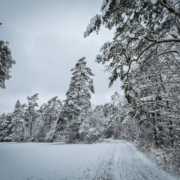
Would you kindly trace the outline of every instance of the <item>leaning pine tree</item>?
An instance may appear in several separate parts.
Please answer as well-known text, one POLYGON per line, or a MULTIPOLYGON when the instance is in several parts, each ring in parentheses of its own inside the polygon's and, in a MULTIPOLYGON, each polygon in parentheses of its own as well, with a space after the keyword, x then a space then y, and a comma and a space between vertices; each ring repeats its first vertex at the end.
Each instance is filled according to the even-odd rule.
POLYGON ((73 69, 71 69, 72 73, 72 76, 69 89, 66 94, 66 99, 64 102, 64 106, 60 115, 60 117, 58 121, 57 120, 57 125, 53 139, 54 140, 59 134, 65 136, 67 141, 70 142, 76 142, 81 140, 80 133, 79 135, 79 130, 80 126, 85 118, 87 113, 91 106, 91 101, 90 103, 91 96, 90 92, 94 93, 94 91, 93 80, 89 77, 95 75, 92 73, 90 68, 86 67, 86 62, 84 57, 79 60, 78 61, 73 69))

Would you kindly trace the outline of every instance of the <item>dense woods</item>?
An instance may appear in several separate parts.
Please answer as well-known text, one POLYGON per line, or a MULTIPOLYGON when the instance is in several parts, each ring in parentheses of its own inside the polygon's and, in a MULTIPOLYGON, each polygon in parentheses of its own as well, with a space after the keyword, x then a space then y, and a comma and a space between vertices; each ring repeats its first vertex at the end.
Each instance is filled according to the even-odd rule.
MULTIPOLYGON (((91 143, 100 141, 106 138, 124 139, 135 142, 140 149, 151 154, 155 151, 165 164, 171 167, 173 171, 180 172, 180 44, 180 2, 168 0, 104 0, 101 9, 101 14, 93 17, 84 34, 85 38, 93 32, 99 32, 102 25, 109 29, 115 28, 114 38, 111 42, 107 42, 102 46, 100 54, 96 56, 96 61, 105 65, 105 70, 111 73, 110 79, 110 87, 115 80, 119 79, 123 82, 124 96, 116 92, 111 96, 111 102, 101 105, 93 106, 90 101, 91 97, 91 93, 95 93, 92 78, 94 75, 86 65, 85 58, 79 59, 72 71, 72 76, 65 100, 61 101, 58 97, 54 97, 38 108, 38 93, 27 98, 27 104, 21 104, 19 100, 15 104, 14 111, 8 114, 2 114, 0 117, 0 141, 32 141, 49 142, 61 140, 74 143, 81 142, 91 143)), ((4 78, 0 85, 4 86, 4 78)))
POLYGON ((96 58, 96 62, 105 64, 105 69, 110 72, 110 87, 117 78, 122 79, 125 96, 131 108, 128 114, 131 116, 130 121, 131 127, 128 136, 139 141, 139 145, 147 150, 153 147, 157 149, 161 149, 165 155, 164 158, 165 163, 169 163, 176 167, 177 172, 180 167, 180 125, 179 118, 180 113, 179 109, 180 99, 179 79, 180 75, 179 47, 180 39, 180 15, 179 13, 180 5, 179 1, 155 0, 138 0, 136 1, 104 0, 101 9, 101 15, 97 15, 93 17, 84 34, 85 37, 89 36, 93 31, 99 32, 101 25, 109 29, 115 27, 115 31, 113 40, 104 44, 101 49, 101 53, 96 58), (131 135, 133 131, 134 136, 131 135))

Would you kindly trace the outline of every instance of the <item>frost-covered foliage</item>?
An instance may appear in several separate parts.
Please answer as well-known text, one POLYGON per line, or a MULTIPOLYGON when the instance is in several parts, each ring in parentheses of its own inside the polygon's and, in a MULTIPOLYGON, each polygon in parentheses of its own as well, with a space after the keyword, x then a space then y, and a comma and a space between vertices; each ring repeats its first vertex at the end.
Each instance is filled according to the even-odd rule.
POLYGON ((122 123, 121 125, 122 118, 121 117, 120 107, 117 106, 111 103, 109 103, 104 105, 103 110, 106 111, 106 125, 107 125, 106 129, 105 133, 106 131, 106 137, 109 138, 111 137, 116 139, 119 138, 120 138, 121 128, 122 123))
MULTIPOLYGON (((15 62, 12 58, 11 56, 11 52, 8 46, 9 43, 7 42, 3 42, 5 41, 0 40, 0 86, 1 88, 5 88, 5 80, 10 80, 8 79, 12 76, 10 76, 10 69, 11 69, 13 64, 15 64, 15 62)), ((1 22, 0 24, 1 26, 1 22)))
POLYGON ((9 142, 7 141, 12 141, 12 137, 13 131, 12 132, 13 127, 12 120, 10 112, 9 114, 5 115, 7 114, 2 114, 0 117, 0 141, 5 141, 9 142))
POLYGON ((34 95, 29 97, 29 96, 27 97, 28 103, 26 110, 25 117, 25 124, 27 128, 26 134, 25 137, 26 140, 30 140, 33 141, 35 137, 34 134, 35 136, 35 131, 34 131, 37 125, 38 125, 38 121, 36 121, 40 114, 38 112, 35 108, 39 105, 37 103, 38 97, 38 93, 34 94, 34 95))
POLYGON ((41 141, 50 141, 52 137, 55 130, 57 119, 58 119, 62 108, 62 104, 61 100, 59 100, 57 96, 48 101, 48 103, 43 104, 40 108, 41 117, 43 121, 43 124, 41 128, 40 129, 38 136, 38 140, 41 141))
POLYGON ((61 111, 62 105, 61 101, 59 100, 57 96, 49 100, 47 104, 43 104, 40 108, 41 109, 36 109, 34 108, 38 106, 37 102, 38 98, 38 94, 36 94, 28 98, 28 106, 25 104, 21 104, 19 100, 16 102, 15 107, 13 112, 6 115, 7 114, 2 114, 0 117, 0 141, 13 141, 17 142, 24 141, 50 141, 53 135, 59 115, 61 111))
POLYGON ((180 125, 179 121, 180 113, 179 108, 180 110, 180 89, 179 82, 180 72, 178 58, 174 56, 174 58, 168 57, 158 59, 158 62, 152 62, 146 70, 137 71, 133 73, 130 73, 129 80, 132 83, 125 86, 125 91, 126 95, 134 110, 134 115, 133 117, 136 121, 139 131, 137 132, 137 136, 140 146, 146 146, 146 148, 154 147, 159 148, 163 151, 165 156, 169 156, 170 151, 171 153, 171 161, 167 161, 177 168, 179 167, 180 163, 180 152, 179 150, 180 146, 179 131, 180 125))
POLYGON ((91 106, 91 101, 90 103, 91 96, 90 92, 94 94, 94 90, 93 81, 90 77, 90 76, 94 76, 90 68, 87 67, 86 64, 85 58, 81 58, 75 65, 75 66, 72 70, 71 68, 72 73, 72 77, 71 79, 70 86, 66 94, 66 100, 64 101, 64 105, 58 121, 57 124, 56 132, 54 138, 56 137, 59 132, 63 131, 63 136, 65 136, 68 142, 75 142, 80 140, 79 129, 80 126, 84 120, 87 112, 91 106))
POLYGON ((82 117, 82 115, 78 118, 82 119, 82 118, 84 119, 81 124, 79 130, 80 137, 81 141, 88 142, 88 143, 100 141, 104 139, 104 131, 105 119, 102 113, 99 111, 98 106, 94 108, 96 109, 91 109, 87 112, 86 116, 84 116, 85 118, 82 117))
POLYGON ((15 142, 22 141, 24 140, 25 122, 24 118, 25 116, 25 112, 24 108, 26 107, 25 103, 24 105, 21 105, 20 101, 18 100, 15 105, 14 112, 12 114, 12 124, 13 128, 12 141, 17 141, 15 142))
POLYGON ((142 0, 138 0, 134 1, 130 0, 104 0, 101 9, 101 15, 96 15, 88 26, 85 36, 89 35, 92 31, 99 31, 101 24, 110 29, 116 26, 115 34, 112 42, 108 42, 103 45, 101 49, 101 54, 97 56, 96 60, 98 63, 107 64, 105 69, 111 72, 110 81, 110 85, 119 77, 123 80, 128 80, 128 75, 132 69, 132 65, 136 63, 137 68, 141 68, 142 65, 151 63, 153 61, 157 61, 157 57, 167 56, 172 55, 179 55, 180 31, 180 19, 179 12, 180 2, 178 1, 156 0, 158 1, 142 0))
POLYGON ((155 63, 152 63, 146 71, 139 71, 141 72, 136 71, 136 78, 132 77, 130 79, 131 83, 131 87, 126 85, 126 94, 128 97, 131 104, 134 101, 136 104, 132 106, 135 108, 136 113, 134 117, 139 120, 139 125, 145 125, 149 127, 147 132, 154 134, 154 144, 158 147, 163 145, 166 146, 174 146, 175 137, 178 135, 178 131, 176 131, 174 127, 179 128, 179 103, 180 101, 179 96, 180 90, 178 77, 180 74, 179 64, 175 59, 167 58, 165 59, 159 59, 159 61, 155 63))
POLYGON ((128 103, 126 99, 117 92, 115 92, 111 97, 111 101, 110 103, 106 103, 102 108, 105 120, 105 129, 104 133, 106 138, 123 139, 130 140, 134 140, 135 136, 135 132, 136 128, 135 127, 133 122, 132 124, 132 119, 131 114, 132 109, 130 105, 128 103))
MULTIPOLYGON (((179 136, 180 122, 179 115, 180 93, 179 81, 180 73, 180 56, 179 52, 180 34, 180 15, 179 11, 180 5, 180 1, 164 0, 139 0, 135 1, 129 0, 104 0, 101 9, 101 15, 96 15, 91 21, 87 28, 87 30, 84 34, 85 37, 94 31, 99 32, 101 24, 110 29, 115 27, 115 33, 112 42, 107 42, 102 46, 100 54, 96 57, 96 61, 105 65, 105 69, 110 72, 110 87, 116 79, 120 78, 123 82, 123 88, 125 92, 125 96, 129 104, 128 109, 123 125, 127 124, 126 129, 125 138, 138 141, 139 146, 143 146, 147 149, 151 147, 156 148, 160 148, 165 152, 165 156, 171 152, 171 161, 167 161, 178 171, 180 171, 180 140, 179 136)), ((120 113, 125 112, 123 107, 120 113)))

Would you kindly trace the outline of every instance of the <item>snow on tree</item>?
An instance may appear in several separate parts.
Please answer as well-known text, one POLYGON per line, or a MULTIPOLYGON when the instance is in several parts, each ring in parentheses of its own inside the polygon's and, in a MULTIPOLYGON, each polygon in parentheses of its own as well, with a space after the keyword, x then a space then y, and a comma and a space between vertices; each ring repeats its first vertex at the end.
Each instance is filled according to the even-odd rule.
POLYGON ((96 15, 91 21, 87 28, 87 30, 84 34, 85 37, 89 35, 94 31, 99 31, 101 25, 105 25, 106 28, 111 29, 116 26, 115 34, 112 42, 107 42, 102 46, 101 50, 101 54, 96 57, 96 61, 99 63, 106 64, 106 69, 111 72, 110 81, 110 86, 119 77, 123 80, 128 81, 128 77, 131 70, 134 64, 136 65, 136 68, 140 68, 145 65, 157 60, 158 57, 166 56, 171 55, 179 55, 180 31, 180 17, 179 13, 180 1, 173 1, 161 0, 153 1, 145 0, 147 1, 138 0, 134 1, 128 0, 104 0, 101 9, 101 15, 96 15))
POLYGON ((122 129, 122 117, 121 101, 121 97, 119 93, 117 92, 115 92, 111 97, 111 103, 106 103, 104 106, 104 111, 106 111, 106 120, 107 126, 105 132, 107 138, 108 138, 112 137, 116 139, 121 137, 120 136, 122 129))
MULTIPOLYGON (((1 40, 0 41, 0 86, 1 88, 5 88, 5 80, 10 80, 8 79, 12 76, 10 76, 10 69, 11 69, 13 64, 15 64, 15 62, 12 58, 11 56, 11 52, 9 48, 8 49, 8 44, 10 43, 6 42, 5 42, 1 40)), ((0 24, 1 26, 1 22, 0 24)))
POLYGON ((101 25, 105 25, 106 28, 111 29, 115 27, 115 33, 112 42, 107 42, 102 46, 100 55, 96 56, 96 61, 105 65, 106 70, 110 72, 110 87, 114 81, 119 78, 123 81, 123 88, 125 92, 125 96, 129 104, 129 112, 127 115, 127 120, 130 116, 132 119, 131 125, 128 120, 124 121, 128 124, 133 126, 128 128, 129 134, 128 136, 134 132, 136 137, 148 147, 160 148, 167 154, 172 150, 170 163, 176 168, 179 163, 179 150, 180 145, 179 132, 178 130, 180 126, 179 121, 179 105, 180 89, 179 85, 180 69, 179 62, 180 64, 180 47, 180 15, 179 11, 180 5, 180 1, 162 0, 148 0, 144 1, 140 0, 135 1, 125 0, 104 0, 101 9, 101 15, 96 15, 91 21, 87 28, 87 30, 84 34, 85 37, 94 31, 99 32, 101 25))
POLYGON ((12 120, 13 128, 12 141, 23 141, 24 139, 25 121, 24 120, 25 112, 24 108, 27 106, 25 104, 21 105, 20 101, 18 100, 15 105, 14 112, 12 114, 12 120))
POLYGON ((174 58, 167 57, 165 58, 158 59, 158 62, 152 62, 151 67, 150 65, 146 71, 137 71, 129 76, 129 81, 131 82, 131 86, 129 85, 125 87, 126 94, 130 102, 133 106, 135 111, 134 118, 138 119, 138 124, 141 131, 141 137, 143 133, 147 134, 144 137, 145 142, 149 141, 149 142, 157 147, 163 147, 161 146, 169 147, 174 146, 177 142, 177 137, 179 132, 175 129, 179 127, 179 95, 180 91, 179 80, 180 71, 178 59, 174 58), (144 127, 148 127, 148 132, 144 127), (131 102, 134 100, 135 104, 131 102))
POLYGON ((48 101, 48 103, 43 104, 40 108, 41 113, 42 111, 44 122, 45 120, 47 124, 51 124, 53 120, 57 119, 57 118, 59 115, 62 107, 62 103, 61 100, 59 100, 57 96, 53 98, 48 101))
POLYGON ((35 133, 37 133, 36 130, 37 127, 39 122, 35 120, 37 120, 37 119, 40 115, 40 113, 36 111, 35 107, 39 106, 38 105, 37 103, 38 97, 38 93, 34 94, 34 95, 29 97, 29 96, 27 97, 28 103, 25 115, 26 132, 26 136, 25 134, 26 139, 33 140, 34 140, 35 133))
POLYGON ((12 120, 12 114, 10 113, 7 114, 3 113, 0 117, 0 141, 5 142, 7 142, 12 141, 13 127, 12 120))
POLYGON ((86 115, 86 114, 91 106, 91 101, 90 103, 91 96, 90 92, 94 93, 94 90, 93 81, 90 77, 90 76, 94 76, 90 69, 85 65, 87 64, 84 57, 80 59, 79 59, 75 66, 71 71, 72 71, 72 76, 69 88, 66 94, 66 100, 64 101, 64 105, 61 112, 60 117, 57 123, 56 133, 55 134, 59 133, 65 135, 67 139, 67 141, 72 142, 78 141, 80 139, 79 132, 79 128, 82 123, 83 122, 86 115))
MULTIPOLYGON (((79 132, 81 141, 83 141, 87 143, 97 142, 102 140, 104 139, 105 119, 102 112, 97 108, 95 106, 95 109, 90 108, 88 112, 86 112, 86 113, 81 124, 79 128, 79 132)), ((80 118, 82 118, 81 115, 82 115, 81 113, 80 118)))
POLYGON ((129 127, 131 123, 131 129, 133 129, 132 124, 132 119, 130 116, 131 109, 126 99, 117 92, 115 92, 111 97, 111 102, 109 103, 104 104, 103 109, 104 114, 106 121, 106 123, 104 133, 106 138, 123 139, 131 140, 134 138, 129 138, 133 136, 132 133, 129 133, 129 127))
POLYGON ((61 100, 59 100, 57 96, 48 101, 48 103, 43 104, 40 108, 40 110, 39 110, 42 116, 43 125, 42 126, 40 129, 38 136, 38 140, 41 141, 50 141, 52 137, 55 130, 56 124, 60 114, 62 108, 62 104, 61 100))

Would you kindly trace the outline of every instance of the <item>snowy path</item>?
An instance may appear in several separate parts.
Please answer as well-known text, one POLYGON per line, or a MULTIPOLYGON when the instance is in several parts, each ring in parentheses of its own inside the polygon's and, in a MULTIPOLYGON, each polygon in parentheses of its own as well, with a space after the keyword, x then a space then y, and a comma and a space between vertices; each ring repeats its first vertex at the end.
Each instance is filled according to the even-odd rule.
POLYGON ((0 143, 0 180, 87 180, 157 180, 177 180, 161 170, 140 152, 130 143, 123 141, 110 140, 112 141, 95 144, 79 144, 37 143, 0 143))

